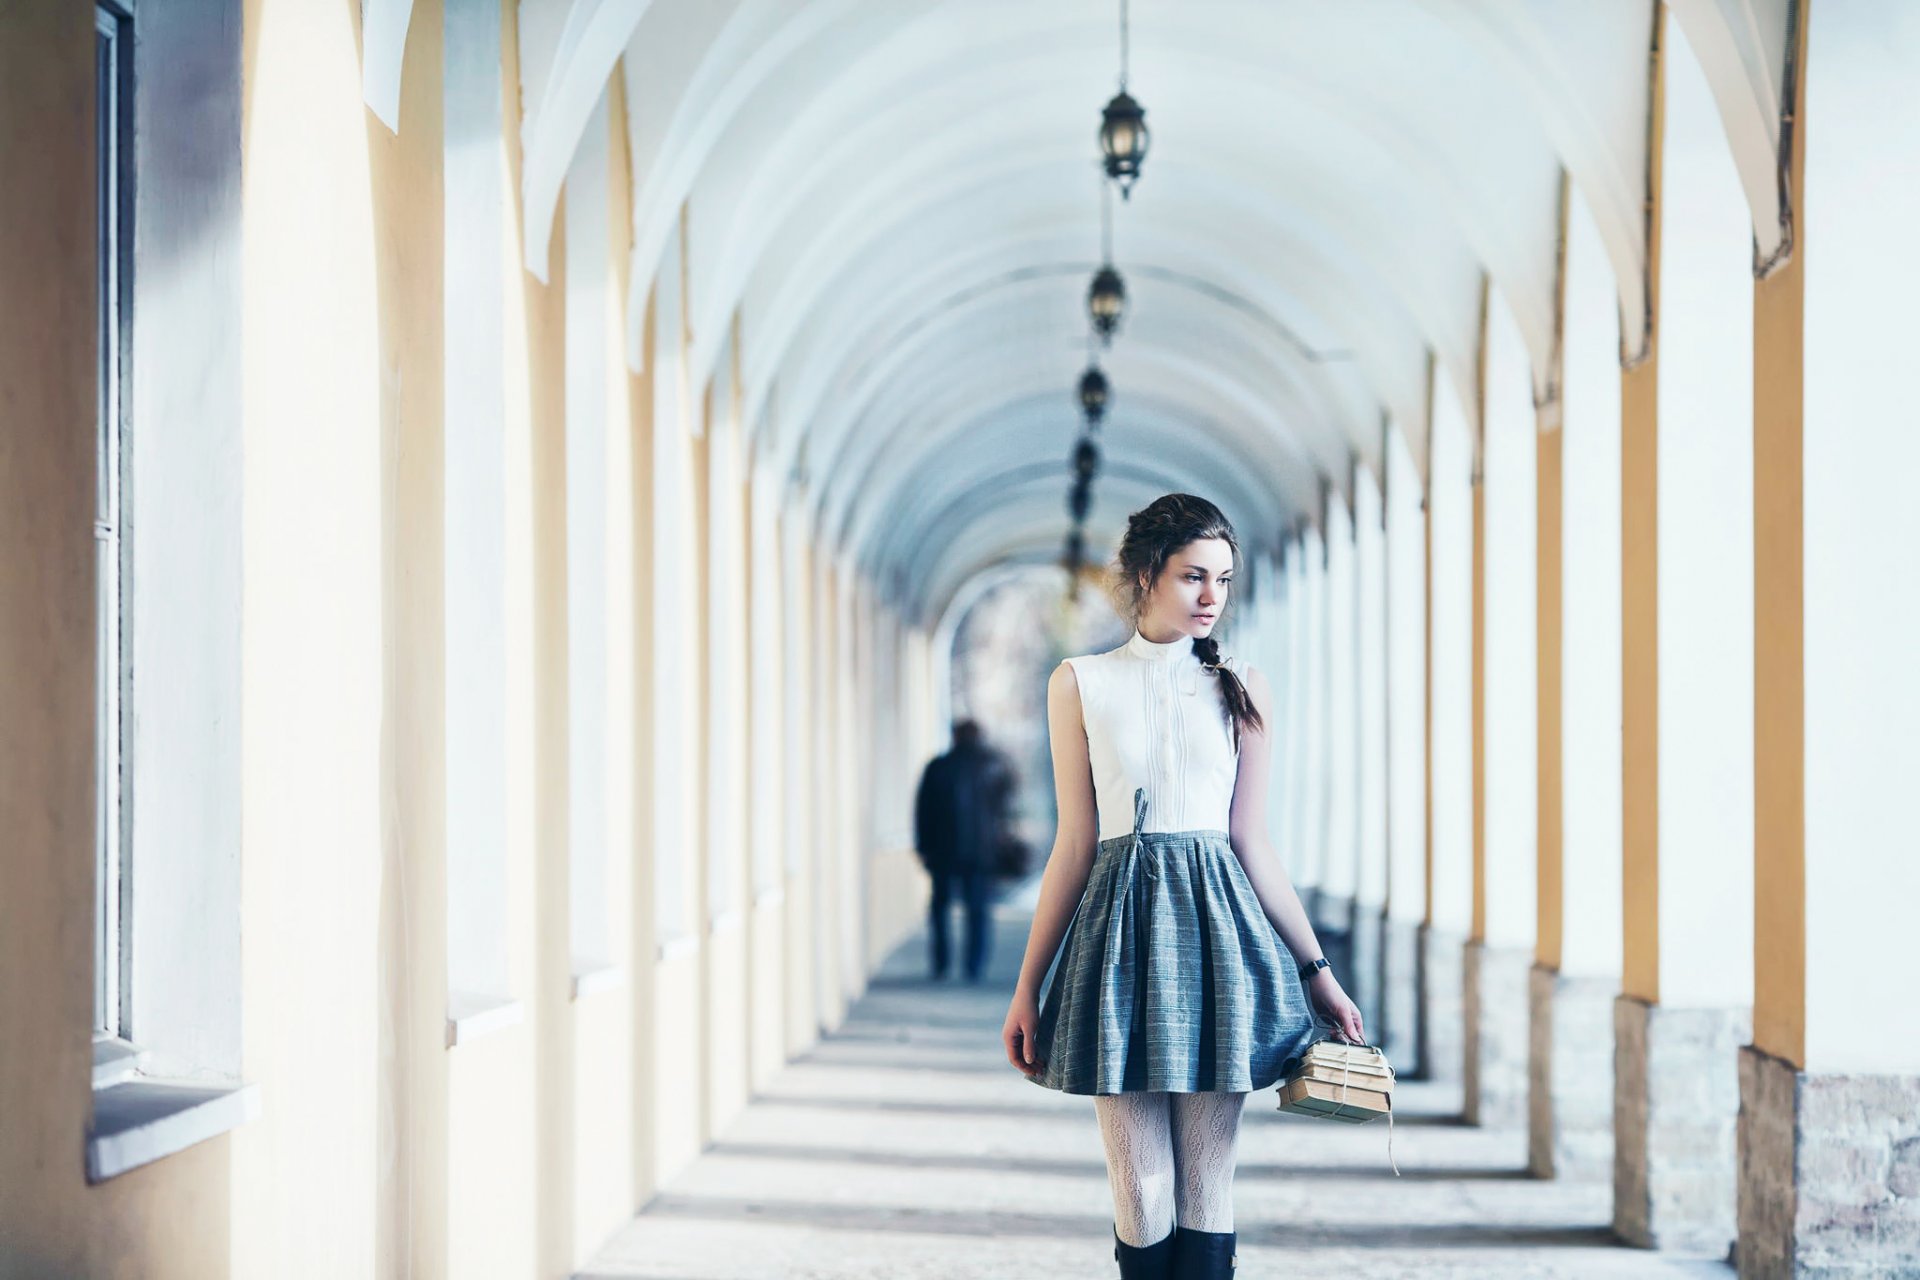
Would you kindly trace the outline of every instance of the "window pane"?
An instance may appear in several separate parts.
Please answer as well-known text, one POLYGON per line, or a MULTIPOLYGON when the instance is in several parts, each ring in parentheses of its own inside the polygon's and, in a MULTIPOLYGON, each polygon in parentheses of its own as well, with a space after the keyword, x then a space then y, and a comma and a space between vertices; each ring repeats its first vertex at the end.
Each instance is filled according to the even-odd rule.
POLYGON ((124 665, 122 659, 122 379, 124 262, 127 239, 122 217, 123 204, 125 76, 125 20, 109 8, 96 9, 96 202, 98 353, 96 509, 95 531, 97 568, 96 664, 96 1031, 119 1035, 120 906, 122 829, 121 780, 123 776, 121 720, 124 665))

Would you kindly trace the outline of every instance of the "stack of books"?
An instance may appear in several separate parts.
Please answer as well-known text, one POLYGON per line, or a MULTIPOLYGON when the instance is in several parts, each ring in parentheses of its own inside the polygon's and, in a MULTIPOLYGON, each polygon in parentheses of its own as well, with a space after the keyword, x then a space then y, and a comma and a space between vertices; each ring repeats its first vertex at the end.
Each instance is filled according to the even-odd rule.
POLYGON ((1279 1109, 1360 1124, 1391 1112, 1394 1071, 1378 1047, 1323 1040, 1312 1045, 1279 1086, 1279 1109))

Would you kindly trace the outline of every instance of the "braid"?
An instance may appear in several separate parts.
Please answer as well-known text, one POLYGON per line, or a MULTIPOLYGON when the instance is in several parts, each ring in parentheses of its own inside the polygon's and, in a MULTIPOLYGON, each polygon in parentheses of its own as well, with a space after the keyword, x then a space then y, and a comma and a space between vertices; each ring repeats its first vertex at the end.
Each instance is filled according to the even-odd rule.
POLYGON ((1204 668, 1222 680, 1222 692, 1233 727, 1236 750, 1243 728, 1260 731, 1265 725, 1244 684, 1239 677, 1225 662, 1220 654, 1218 640, 1210 635, 1193 641, 1193 650, 1204 668))

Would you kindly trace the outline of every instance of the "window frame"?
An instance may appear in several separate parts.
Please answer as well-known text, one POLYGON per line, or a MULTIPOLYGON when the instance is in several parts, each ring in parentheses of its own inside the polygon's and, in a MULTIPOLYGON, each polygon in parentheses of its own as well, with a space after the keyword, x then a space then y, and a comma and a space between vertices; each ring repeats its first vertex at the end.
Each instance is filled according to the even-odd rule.
POLYGON ((130 559, 127 513, 128 373, 131 349, 133 213, 133 15, 130 7, 115 0, 95 0, 96 211, 98 384, 95 540, 97 549, 96 644, 95 1041, 125 1043, 128 1026, 127 925, 129 798, 125 712, 132 692, 127 642, 130 559))

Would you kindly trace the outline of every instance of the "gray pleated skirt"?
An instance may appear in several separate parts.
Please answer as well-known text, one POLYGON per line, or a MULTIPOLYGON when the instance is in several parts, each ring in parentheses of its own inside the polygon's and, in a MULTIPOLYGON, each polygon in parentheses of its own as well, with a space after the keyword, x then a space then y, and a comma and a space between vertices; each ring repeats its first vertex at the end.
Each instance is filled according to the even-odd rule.
POLYGON ((1035 1053, 1045 1067, 1027 1080, 1075 1095, 1142 1091, 1254 1091, 1274 1085, 1306 1047, 1333 1034, 1333 1024, 1315 1010, 1300 981, 1296 963, 1266 915, 1223 831, 1142 832, 1146 795, 1137 790, 1133 833, 1099 842, 1080 902, 1069 924, 1039 1006, 1035 1053))

